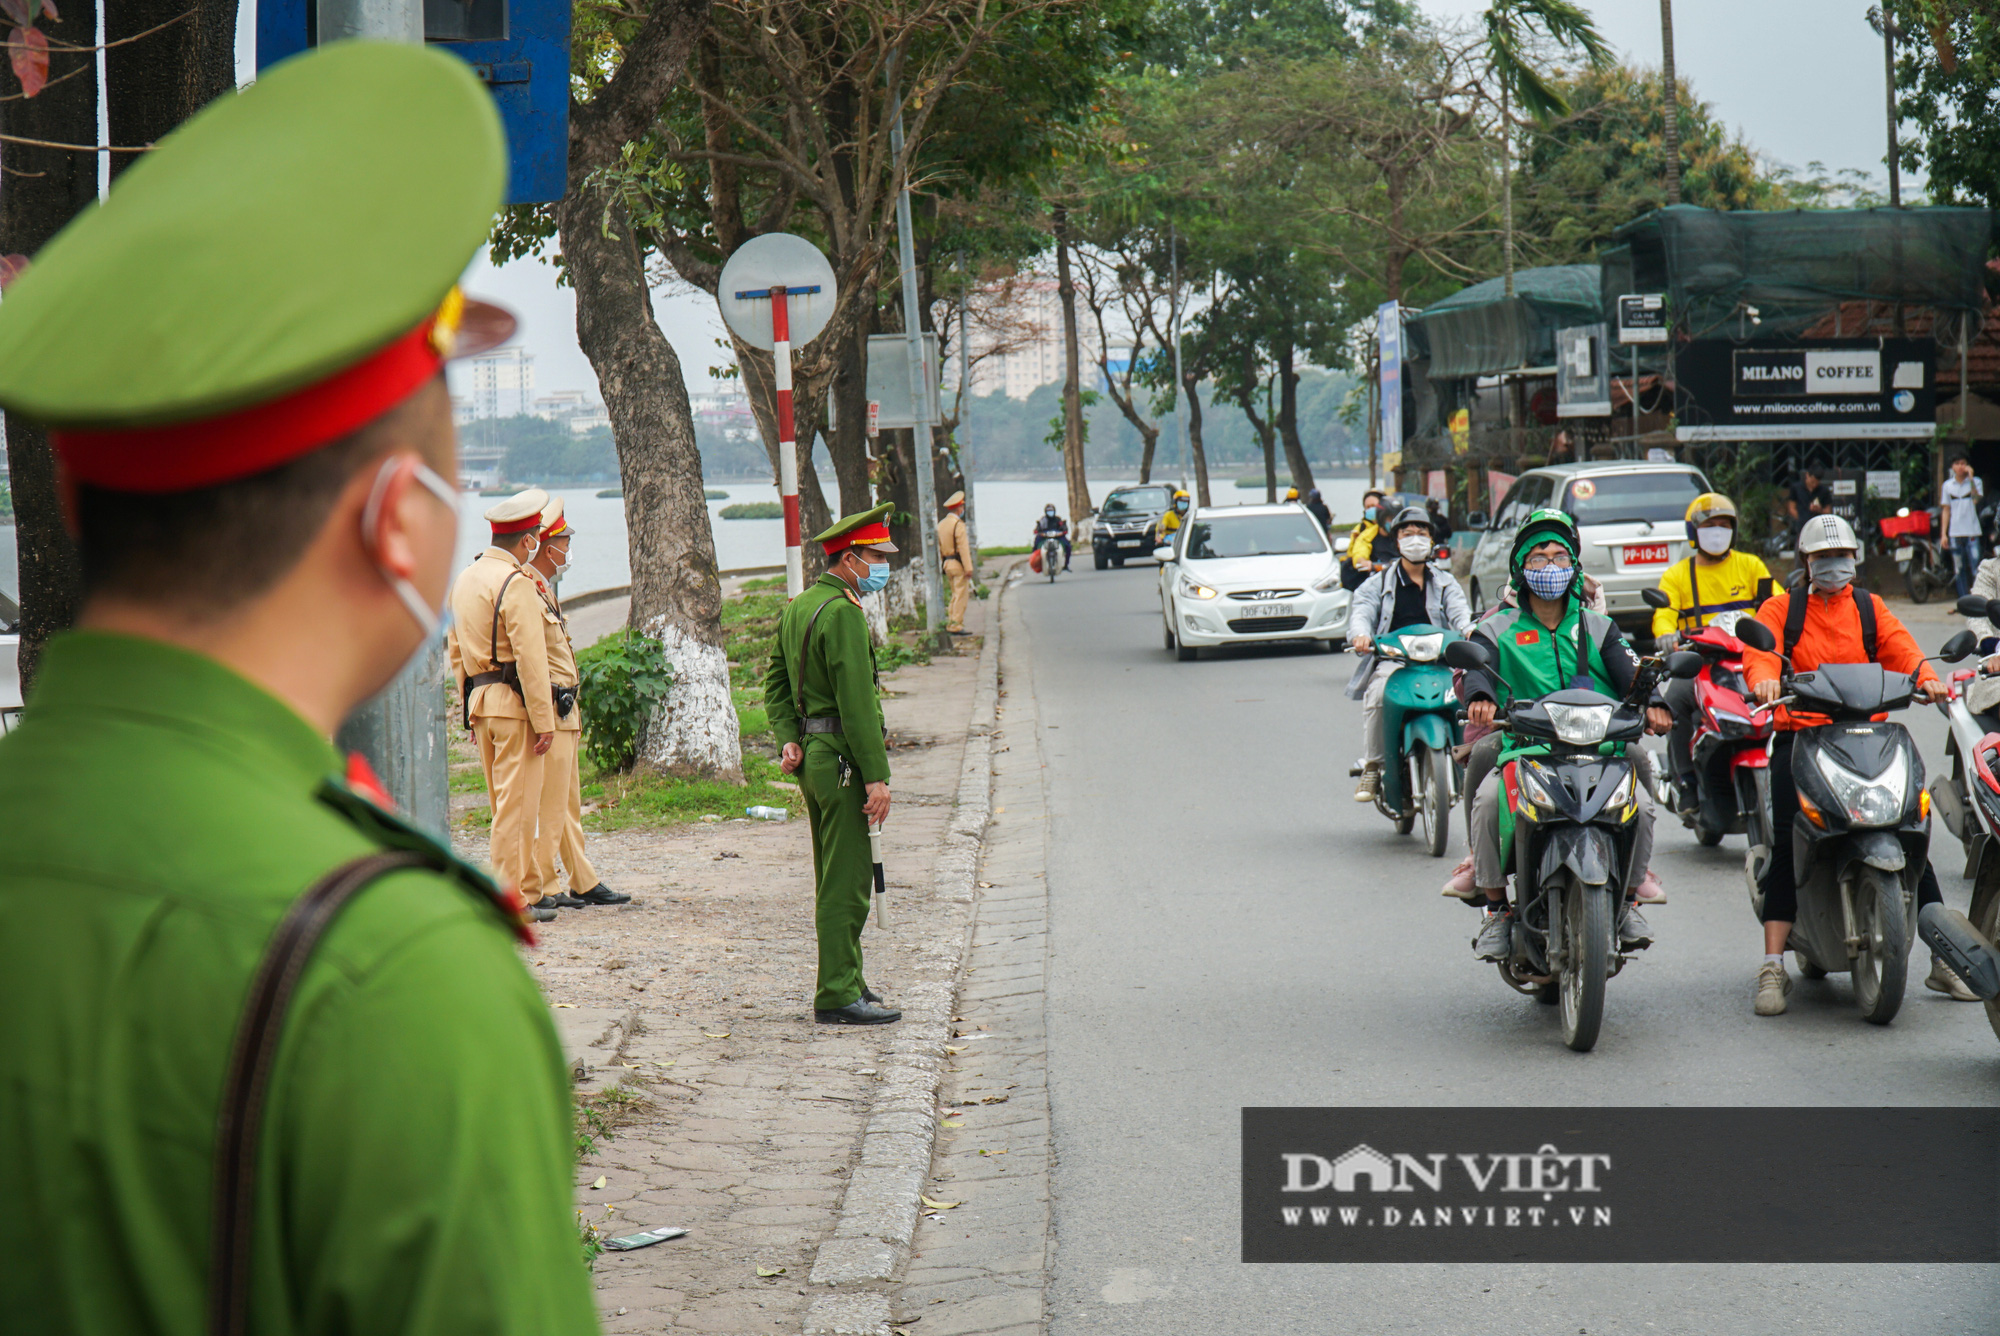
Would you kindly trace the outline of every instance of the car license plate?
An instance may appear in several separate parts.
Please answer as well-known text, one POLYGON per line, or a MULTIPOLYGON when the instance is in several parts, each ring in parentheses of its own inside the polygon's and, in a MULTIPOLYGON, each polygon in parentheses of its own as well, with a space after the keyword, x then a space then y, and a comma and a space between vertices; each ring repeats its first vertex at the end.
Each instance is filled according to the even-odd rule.
POLYGON ((1293 610, 1291 605, 1287 603, 1258 603, 1249 605, 1247 610, 1249 615, 1255 617, 1287 617, 1293 615, 1293 610))
POLYGON ((1630 566, 1668 563, 1669 549, 1667 544, 1628 545, 1623 548, 1623 560, 1625 565, 1630 566))

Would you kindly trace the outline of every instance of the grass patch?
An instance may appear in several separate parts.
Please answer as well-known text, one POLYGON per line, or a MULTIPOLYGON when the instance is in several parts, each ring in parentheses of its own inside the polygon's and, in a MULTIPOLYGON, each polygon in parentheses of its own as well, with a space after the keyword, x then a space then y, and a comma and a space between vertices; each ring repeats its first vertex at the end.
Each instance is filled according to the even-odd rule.
POLYGON ((746 580, 739 588, 745 592, 779 589, 783 589, 785 582, 785 576, 779 575, 746 580))
POLYGON ((720 517, 726 520, 749 519, 778 519, 783 518, 784 513, 782 504, 777 502, 755 502, 751 503, 740 503, 724 506, 719 512, 720 517))
POLYGON ((979 551, 980 558, 1025 555, 1034 549, 1027 546, 1004 546, 1000 547, 982 547, 979 551))
POLYGON ((804 814, 802 795, 794 789, 775 787, 776 782, 787 782, 775 760, 761 752, 746 748, 743 757, 745 783, 741 786, 722 781, 678 779, 644 772, 607 775, 585 771, 581 793, 585 804, 598 804, 600 809, 584 817, 587 827, 600 831, 695 822, 710 814, 726 820, 742 817, 745 807, 760 805, 784 808, 797 817, 804 814))

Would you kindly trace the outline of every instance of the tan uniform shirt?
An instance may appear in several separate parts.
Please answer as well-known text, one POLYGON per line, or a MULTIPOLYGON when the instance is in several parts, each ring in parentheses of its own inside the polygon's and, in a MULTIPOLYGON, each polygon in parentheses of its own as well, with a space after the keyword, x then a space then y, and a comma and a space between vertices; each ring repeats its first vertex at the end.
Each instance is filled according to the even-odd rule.
POLYGON ((551 693, 548 623, 561 621, 541 598, 534 571, 519 564, 503 549, 490 546, 457 578, 450 599, 454 622, 447 642, 455 678, 460 682, 510 661, 517 665, 521 686, 520 694, 508 683, 487 683, 471 692, 470 713, 476 717, 528 719, 536 734, 554 732, 558 725, 551 693), (494 605, 506 585, 495 632, 494 605), (509 583, 508 574, 521 573, 509 583))
MULTIPOLYGON (((537 570, 531 570, 537 581, 537 590, 544 604, 543 614, 549 672, 552 684, 559 687, 575 687, 580 680, 573 644, 567 632, 566 620, 553 584, 537 570)), ((581 730, 581 710, 573 707, 568 715, 557 722, 558 730, 581 730)))
POLYGON ((940 559, 946 562, 956 557, 962 571, 970 576, 972 565, 972 556, 968 528, 961 515, 948 511, 936 526, 940 559))

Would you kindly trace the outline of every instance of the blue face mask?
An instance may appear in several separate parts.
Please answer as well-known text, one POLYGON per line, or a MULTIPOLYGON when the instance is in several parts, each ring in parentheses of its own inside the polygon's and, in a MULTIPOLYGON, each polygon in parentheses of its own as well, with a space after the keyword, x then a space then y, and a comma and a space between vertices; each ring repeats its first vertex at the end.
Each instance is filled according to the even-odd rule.
POLYGON ((1376 520, 1378 513, 1378 508, 1374 506, 1369 506, 1364 509, 1364 519, 1371 521, 1376 520))
POLYGON ((1549 566, 1539 569, 1526 569, 1523 573, 1530 591, 1535 595, 1545 600, 1554 601, 1563 598, 1569 590, 1576 574, 1574 567, 1562 567, 1549 566))
POLYGON ((890 574, 890 566, 886 563, 869 564, 869 574, 858 582, 858 591, 864 593, 877 592, 886 587, 890 574))

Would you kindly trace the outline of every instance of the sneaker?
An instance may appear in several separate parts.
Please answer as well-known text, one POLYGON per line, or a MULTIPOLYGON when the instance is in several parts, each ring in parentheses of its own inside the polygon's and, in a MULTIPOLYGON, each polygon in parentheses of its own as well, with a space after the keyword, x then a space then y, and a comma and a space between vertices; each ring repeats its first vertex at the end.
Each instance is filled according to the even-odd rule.
POLYGON ((1621 950, 1634 950, 1643 949, 1653 944, 1654 938, 1648 925, 1635 905, 1627 905, 1619 923, 1618 937, 1621 950))
POLYGON ((1442 889, 1442 896, 1456 898, 1470 902, 1478 894, 1473 881, 1473 858, 1469 853, 1453 871, 1442 889))
POLYGON ((1354 800, 1359 803, 1371 803, 1375 801, 1379 787, 1382 773, 1380 765, 1376 763, 1368 763, 1364 768, 1354 795, 1354 800))
POLYGON ((1933 957, 1933 964, 1929 975, 1925 980, 1925 986, 1959 1001, 1976 1002, 1982 1000, 1970 988, 1937 957, 1933 957))
POLYGON ((1636 902, 1642 904, 1663 904, 1667 902, 1667 897, 1662 884, 1654 871, 1647 869, 1636 891, 1636 902))
POLYGON ((1472 945, 1478 959, 1485 961, 1499 961, 1507 959, 1511 954, 1513 916, 1510 909, 1489 910, 1484 916, 1480 930, 1472 945))
POLYGON ((1758 1016, 1774 1016, 1784 1014, 1787 1009, 1787 996, 1792 988, 1792 981, 1781 960, 1763 962, 1758 973, 1754 1009, 1758 1016))

